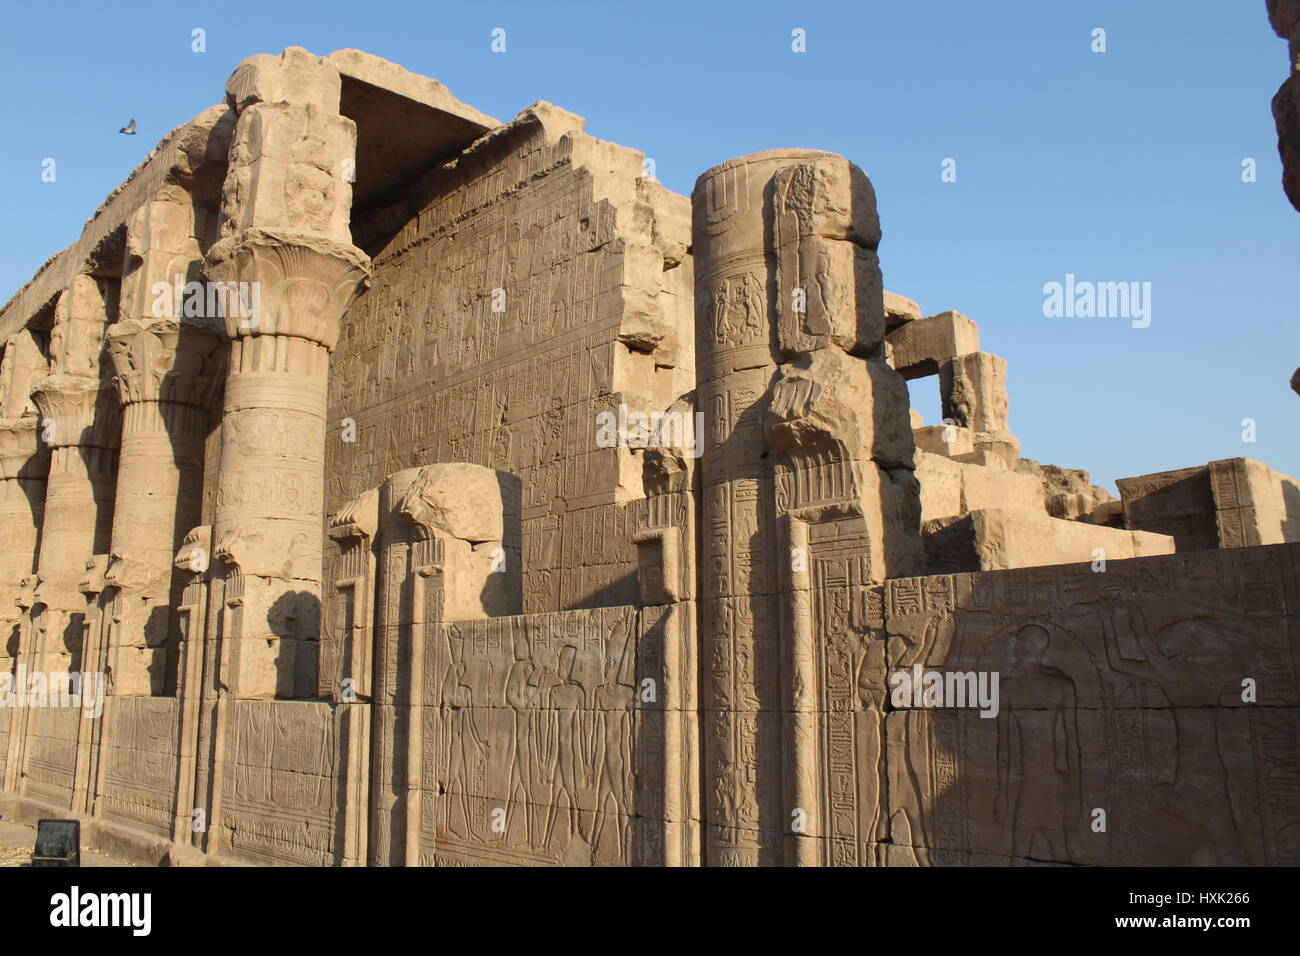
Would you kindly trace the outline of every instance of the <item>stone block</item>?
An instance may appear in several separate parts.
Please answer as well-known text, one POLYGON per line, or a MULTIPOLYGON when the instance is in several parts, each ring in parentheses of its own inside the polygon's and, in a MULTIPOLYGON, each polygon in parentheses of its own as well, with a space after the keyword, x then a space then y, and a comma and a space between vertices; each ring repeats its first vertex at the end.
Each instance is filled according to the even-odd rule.
POLYGON ((979 338, 978 327, 971 319, 957 312, 950 311, 901 325, 888 334, 893 367, 907 380, 938 374, 943 363, 958 356, 979 351, 979 338))

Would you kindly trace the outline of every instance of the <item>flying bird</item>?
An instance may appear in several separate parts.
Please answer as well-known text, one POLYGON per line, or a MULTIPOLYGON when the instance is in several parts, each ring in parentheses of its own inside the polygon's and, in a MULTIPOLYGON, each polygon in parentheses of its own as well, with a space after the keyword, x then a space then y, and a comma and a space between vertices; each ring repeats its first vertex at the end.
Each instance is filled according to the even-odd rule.
POLYGON ((130 135, 136 135, 136 123, 134 119, 131 119, 127 126, 119 130, 119 133, 130 135))

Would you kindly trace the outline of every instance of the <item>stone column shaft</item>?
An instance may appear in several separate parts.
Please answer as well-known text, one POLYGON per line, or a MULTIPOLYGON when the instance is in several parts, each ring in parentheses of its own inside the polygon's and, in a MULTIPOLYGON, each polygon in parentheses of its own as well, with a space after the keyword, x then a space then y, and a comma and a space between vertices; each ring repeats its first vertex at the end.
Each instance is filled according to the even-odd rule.
POLYGON ((119 424, 117 403, 101 374, 104 330, 115 310, 114 297, 107 294, 104 281, 78 274, 58 299, 50 339, 51 373, 33 382, 31 396, 40 413, 40 440, 51 448, 33 613, 43 617, 32 666, 37 669, 63 669, 77 662, 81 647, 85 599, 77 588, 92 555, 107 553, 110 538, 119 424))
POLYGON ((212 524, 215 584, 225 595, 238 594, 238 603, 212 611, 226 615, 222 656, 230 693, 243 698, 310 696, 317 692, 316 648, 319 632, 324 516, 324 453, 328 362, 338 334, 338 320, 368 275, 369 259, 351 244, 349 163, 355 159, 356 126, 338 113, 342 82, 335 66, 297 47, 278 56, 253 56, 240 65, 227 83, 227 98, 238 112, 223 200, 219 240, 207 254, 207 278, 237 290, 234 309, 225 314, 225 333, 231 343, 222 419, 222 452, 212 524))
POLYGON ((860 639, 862 617, 839 612, 867 586, 901 571, 914 573, 919 547, 919 507, 905 382, 883 362, 884 302, 876 250, 880 235, 873 191, 865 175, 841 156, 813 150, 772 150, 729 161, 702 174, 692 196, 697 335, 697 394, 705 426, 700 486, 702 683, 706 862, 715 865, 810 864, 829 858, 832 848, 871 840, 857 824, 875 808, 857 808, 856 788, 824 766, 823 747, 839 747, 844 728, 825 723, 829 641, 860 639))
POLYGON ((85 600, 77 588, 90 556, 107 552, 109 547, 117 451, 111 445, 113 405, 102 397, 97 378, 55 375, 42 380, 34 394, 42 413, 42 427, 51 447, 38 568, 37 602, 45 606, 45 641, 32 665, 43 670, 62 670, 79 663, 80 623, 72 619, 84 616, 85 600))
POLYGON ((206 403, 212 393, 212 379, 201 374, 221 345, 212 331, 166 319, 122 321, 109 330, 123 415, 112 541, 112 558, 106 579, 120 621, 109 656, 115 694, 128 696, 170 693, 174 689, 178 638, 176 610, 184 583, 172 573, 175 554, 186 532, 201 520, 205 438, 212 415, 206 403))

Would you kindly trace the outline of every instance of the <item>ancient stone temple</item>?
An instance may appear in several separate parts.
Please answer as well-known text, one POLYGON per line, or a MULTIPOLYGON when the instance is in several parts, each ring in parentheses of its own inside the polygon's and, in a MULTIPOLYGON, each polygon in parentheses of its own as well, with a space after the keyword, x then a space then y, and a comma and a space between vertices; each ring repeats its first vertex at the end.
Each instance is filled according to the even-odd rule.
POLYGON ((91 845, 144 863, 345 865, 645 865, 1300 864, 1300 484, 1244 457, 1120 480, 1117 501, 1081 471, 1027 460, 1009 426, 1005 360, 982 349, 975 321, 884 290, 875 191, 861 168, 829 152, 780 147, 705 170, 688 199, 659 185, 638 152, 586 135, 581 117, 540 101, 504 124, 458 101, 441 84, 355 50, 319 57, 297 48, 240 63, 218 104, 167 136, 61 252, 0 310, 0 814, 79 818, 91 845), (909 407, 909 381, 939 389, 943 420, 927 424, 909 407))

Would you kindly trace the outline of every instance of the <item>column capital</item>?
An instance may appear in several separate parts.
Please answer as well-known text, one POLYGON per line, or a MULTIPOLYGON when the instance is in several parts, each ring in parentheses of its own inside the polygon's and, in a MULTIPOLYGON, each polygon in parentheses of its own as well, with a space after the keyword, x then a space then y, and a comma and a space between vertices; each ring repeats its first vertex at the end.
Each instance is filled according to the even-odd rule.
POLYGON ((123 406, 144 402, 167 402, 209 408, 223 376, 217 362, 222 346, 220 325, 205 319, 197 320, 168 317, 154 318, 128 318, 110 326, 106 333, 115 374, 113 379, 123 406))
POLYGON ((120 552, 115 550, 107 556, 104 572, 104 584, 117 588, 124 593, 150 597, 165 597, 168 593, 172 568, 168 566, 160 569, 130 552, 120 552))
POLYGON ((227 283, 226 301, 234 307, 224 310, 225 333, 230 339, 262 335, 288 336, 315 342, 331 352, 337 341, 339 321, 349 304, 369 279, 370 259, 357 247, 323 237, 252 227, 234 238, 221 240, 209 250, 207 272, 211 281, 227 283))
POLYGON ((87 375, 61 374, 56 373, 42 378, 35 383, 31 395, 41 414, 41 439, 52 448, 71 447, 97 447, 111 449, 118 445, 118 406, 109 393, 102 390, 98 379, 87 375))
POLYGON ((39 601, 36 595, 39 578, 36 574, 24 576, 20 582, 18 592, 15 598, 15 602, 25 612, 30 611, 39 601))
POLYGON ((48 475, 49 459, 38 436, 38 419, 34 414, 15 418, 0 418, 0 479, 40 479, 48 475))

